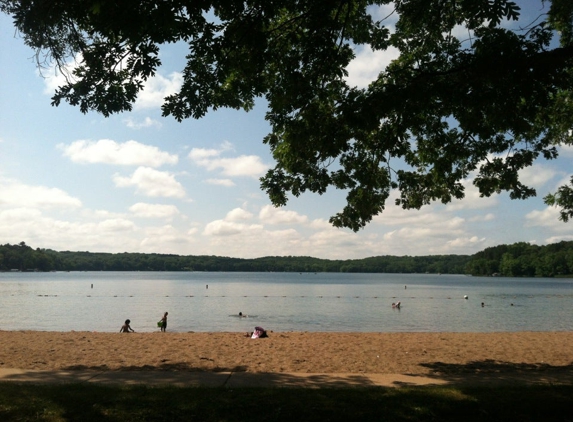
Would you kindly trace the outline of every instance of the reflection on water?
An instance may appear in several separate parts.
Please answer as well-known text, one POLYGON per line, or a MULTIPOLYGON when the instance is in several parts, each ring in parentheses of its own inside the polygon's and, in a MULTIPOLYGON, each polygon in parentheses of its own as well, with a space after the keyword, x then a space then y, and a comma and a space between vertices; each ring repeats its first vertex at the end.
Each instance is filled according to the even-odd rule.
POLYGON ((72 272, 68 273, 0 273, 0 316, 4 330, 97 331, 117 332, 125 319, 131 319, 134 330, 142 332, 157 330, 156 323, 165 311, 169 312, 168 331, 221 331, 242 332, 251 331, 256 324, 273 331, 418 332, 457 331, 489 332, 498 331, 566 331, 573 329, 573 280, 484 278, 446 275, 283 273, 266 273, 72 272), (401 301, 402 309, 393 309, 391 303, 401 301), (251 316, 237 319, 239 311, 251 316))

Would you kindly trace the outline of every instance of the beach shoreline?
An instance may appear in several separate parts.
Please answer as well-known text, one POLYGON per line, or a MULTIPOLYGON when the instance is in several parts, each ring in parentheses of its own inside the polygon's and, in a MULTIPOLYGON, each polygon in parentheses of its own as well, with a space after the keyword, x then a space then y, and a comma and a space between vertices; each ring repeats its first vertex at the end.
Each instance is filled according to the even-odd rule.
POLYGON ((0 331, 0 369, 13 368, 32 370, 63 370, 160 371, 283 373, 409 374, 423 376, 477 374, 508 372, 533 373, 554 372, 573 373, 573 331, 549 332, 445 333, 353 333, 309 332, 269 332, 269 338, 251 339, 244 333, 229 332, 149 333, 57 332, 29 331, 0 331))

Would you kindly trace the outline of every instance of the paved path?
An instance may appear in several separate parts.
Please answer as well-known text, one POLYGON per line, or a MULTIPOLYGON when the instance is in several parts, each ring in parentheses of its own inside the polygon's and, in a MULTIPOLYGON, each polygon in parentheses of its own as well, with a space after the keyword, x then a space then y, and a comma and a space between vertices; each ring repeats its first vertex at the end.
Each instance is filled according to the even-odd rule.
POLYGON ((573 384, 573 373, 554 373, 546 372, 523 374, 519 373, 503 374, 498 373, 492 374, 444 376, 431 376, 392 374, 336 374, 282 373, 224 372, 147 371, 117 371, 67 370, 49 371, 2 368, 0 372, 0 382, 34 383, 38 384, 55 383, 143 384, 150 385, 196 386, 236 388, 253 387, 293 387, 316 388, 365 387, 389 387, 456 384, 537 384, 573 384))

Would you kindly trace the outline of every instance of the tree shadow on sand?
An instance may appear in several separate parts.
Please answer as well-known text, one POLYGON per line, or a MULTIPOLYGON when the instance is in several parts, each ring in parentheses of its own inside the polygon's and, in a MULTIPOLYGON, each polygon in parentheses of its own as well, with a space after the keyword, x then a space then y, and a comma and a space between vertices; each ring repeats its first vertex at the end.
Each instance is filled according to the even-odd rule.
POLYGON ((424 363, 419 365, 431 370, 427 377, 441 380, 456 384, 463 383, 516 383, 539 384, 573 384, 573 362, 568 365, 560 366, 550 365, 544 362, 536 363, 517 363, 492 360, 483 360, 481 361, 473 361, 463 364, 456 364, 440 362, 424 363))

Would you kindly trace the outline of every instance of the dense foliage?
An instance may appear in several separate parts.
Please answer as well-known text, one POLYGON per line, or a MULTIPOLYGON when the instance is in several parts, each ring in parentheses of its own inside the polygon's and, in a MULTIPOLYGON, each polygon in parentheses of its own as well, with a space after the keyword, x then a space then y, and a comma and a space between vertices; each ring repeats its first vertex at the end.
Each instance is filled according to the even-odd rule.
POLYGON ((22 242, 17 245, 0 245, 0 271, 181 271, 310 272, 399 273, 428 273, 517 276, 540 276, 547 277, 573 275, 573 242, 565 242, 544 246, 538 246, 525 243, 519 243, 488 248, 472 256, 462 255, 406 256, 381 256, 350 260, 332 260, 295 256, 246 259, 211 256, 187 256, 162 254, 125 253, 59 252, 47 249, 34 249, 22 242))
MULTIPOLYGON (((539 159, 557 158, 559 146, 573 145, 573 2, 569 0, 527 0, 529 6, 540 14, 531 21, 522 21, 518 0, 341 0, 337 1, 295 0, 162 0, 0 0, 0 11, 9 14, 25 42, 50 64, 67 73, 67 82, 55 91, 53 105, 66 101, 84 112, 94 110, 105 115, 130 110, 140 91, 161 66, 160 46, 181 41, 188 45, 180 90, 163 101, 163 114, 179 120, 203 117, 209 110, 223 107, 250 110, 259 97, 269 106, 266 117, 273 131, 264 139, 278 164, 262 178, 262 186, 275 206, 285 205, 290 194, 297 196, 306 191, 322 194, 329 189, 342 189, 347 195, 345 208, 329 219, 333 225, 359 230, 384 209, 392 191, 397 191, 396 204, 406 209, 419 208, 433 201, 447 202, 465 197, 464 182, 470 179, 484 197, 507 190, 512 199, 525 199, 538 193, 522 183, 519 172, 539 159), (347 68, 359 50, 388 51, 396 57, 366 89, 348 85, 347 68)), ((573 217, 573 188, 566 184, 545 198, 547 203, 559 207, 562 221, 573 217)))
POLYGON ((573 275, 573 242, 564 242, 542 246, 534 245, 522 242, 511 245, 502 245, 486 249, 474 255, 466 268, 469 273, 479 275, 483 274, 488 275, 498 274, 505 276, 532 276, 550 277, 568 275, 573 275))

